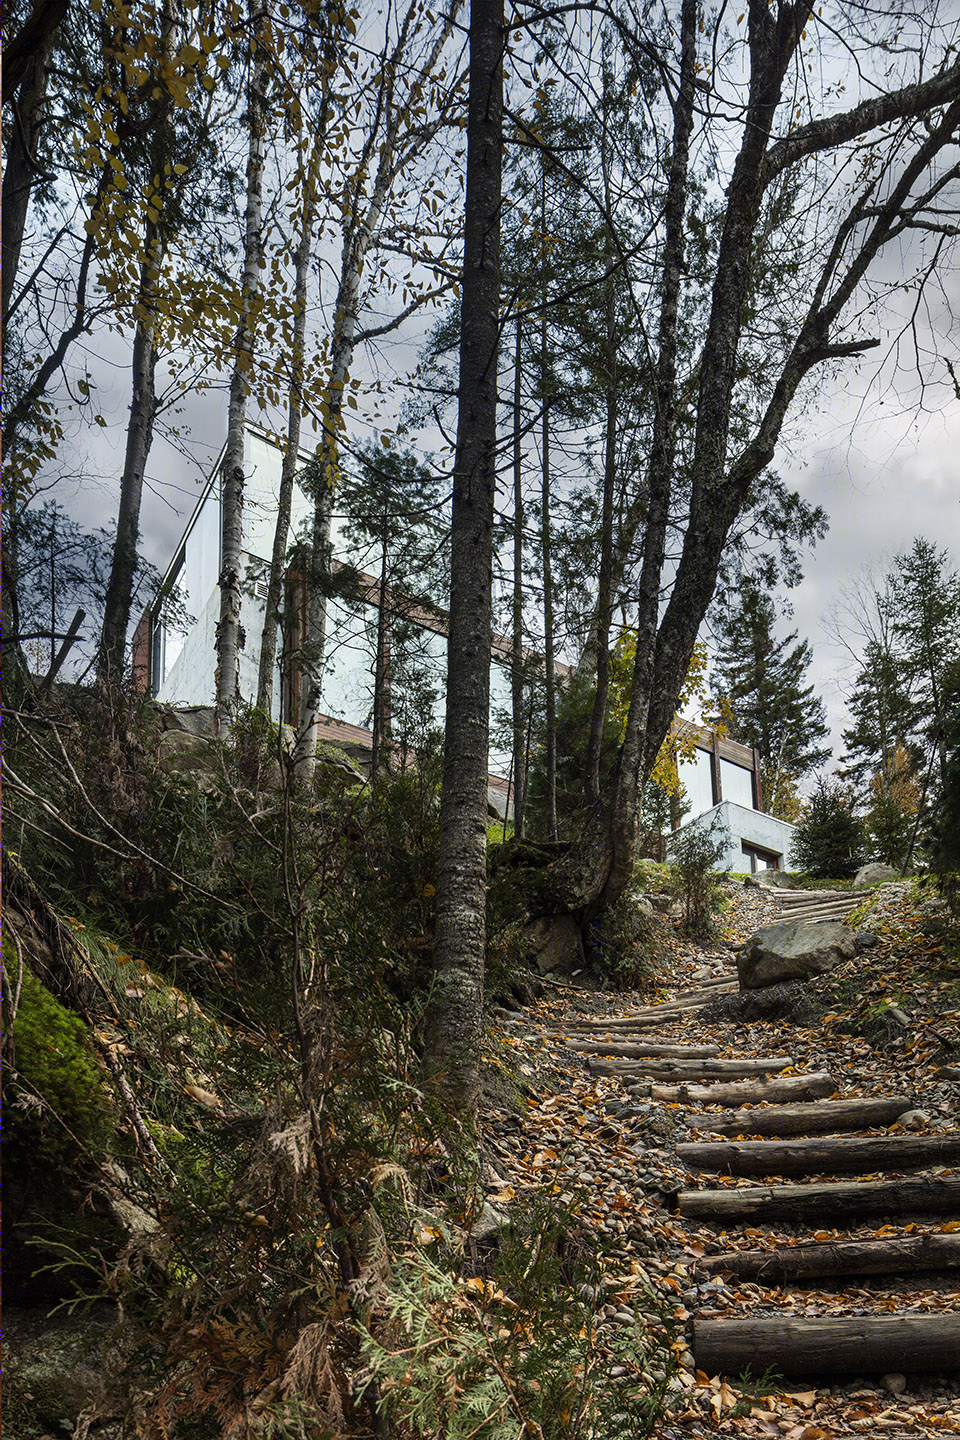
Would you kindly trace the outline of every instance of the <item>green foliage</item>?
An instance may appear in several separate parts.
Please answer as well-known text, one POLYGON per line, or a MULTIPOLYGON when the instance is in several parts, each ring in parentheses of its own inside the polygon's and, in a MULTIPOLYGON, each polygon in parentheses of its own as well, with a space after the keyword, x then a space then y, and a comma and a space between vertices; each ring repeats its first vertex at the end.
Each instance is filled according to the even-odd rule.
POLYGON ((635 890, 627 890, 615 903, 604 908, 595 939, 596 956, 603 974, 616 989, 631 990, 651 984, 658 972, 667 962, 670 954, 662 922, 648 916, 642 902, 643 896, 635 890))
POLYGON ((830 782, 820 779, 794 834, 791 853, 793 866, 816 878, 851 878, 863 862, 863 835, 861 823, 854 812, 854 800, 848 789, 838 782, 830 782))
POLYGON ((607 1363, 598 1369, 595 1356, 595 1328, 602 1299, 600 1256, 584 1250, 576 1259, 576 1222, 572 1206, 535 1204, 529 1212, 514 1219, 495 1258, 489 1279, 467 1278, 421 1254, 410 1255, 395 1272, 384 1300, 389 1322, 375 1334, 372 1326, 362 1341, 368 1376, 378 1382, 392 1423, 391 1433, 406 1440, 519 1440, 530 1433, 554 1440, 603 1435, 604 1440, 649 1435, 662 1409, 673 1362, 669 1352, 670 1329, 645 1333, 642 1324, 618 1331, 608 1362, 623 1367, 625 1379, 611 1382, 607 1363))
POLYGON ((829 735, 823 701, 803 682, 812 658, 808 641, 799 642, 796 630, 782 640, 775 639, 776 610, 772 598, 750 583, 743 587, 735 605, 717 607, 719 657, 712 684, 732 739, 759 749, 763 767, 765 809, 793 821, 792 788, 795 781, 823 762, 831 752, 820 743, 829 735))
MULTIPOLYGON (((15 1017, 13 1059, 4 1066, 5 1163, 39 1178, 52 1169, 89 1169, 90 1157, 103 1158, 113 1146, 113 1123, 102 1075, 86 1026, 79 1017, 63 1008, 28 967, 24 966, 20 1003, 15 1017)), ((12 946, 4 939, 4 966, 16 976, 17 966, 12 946)))
POLYGON ((954 915, 960 915, 960 667, 951 677, 951 684, 945 699, 945 717, 943 743, 946 759, 942 783, 932 811, 927 858, 938 887, 954 915))
POLYGON ((676 892, 684 906, 684 929, 692 938, 709 939, 715 932, 714 914, 719 908, 721 893, 719 875, 714 868, 729 847, 729 834, 719 815, 715 815, 709 826, 700 821, 690 823, 672 835, 670 851, 674 866, 676 892))

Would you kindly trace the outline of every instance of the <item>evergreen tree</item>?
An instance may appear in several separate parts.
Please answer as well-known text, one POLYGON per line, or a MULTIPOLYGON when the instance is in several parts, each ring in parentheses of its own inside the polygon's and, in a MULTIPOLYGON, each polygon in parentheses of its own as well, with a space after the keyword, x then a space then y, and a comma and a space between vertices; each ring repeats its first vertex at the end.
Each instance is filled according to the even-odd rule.
POLYGON ((802 816, 795 832, 791 854, 792 866, 815 878, 845 879, 853 877, 863 860, 863 836, 861 824, 854 812, 854 796, 838 782, 828 783, 821 779, 802 816))
POLYGON ((713 678, 713 692, 721 708, 731 738, 760 751, 764 808, 785 818, 794 818, 794 783, 829 757, 830 749, 819 744, 828 734, 823 701, 814 695, 814 687, 803 683, 812 657, 808 641, 799 641, 796 630, 780 641, 774 637, 776 610, 771 598, 754 586, 746 586, 734 608, 718 613, 716 627, 719 655, 713 678))
POLYGON ((427 601, 439 605, 445 597, 447 581, 448 534, 441 476, 413 454, 370 444, 360 452, 358 474, 343 476, 336 506, 347 516, 346 535, 360 558, 355 568, 339 572, 337 586, 354 592, 354 599, 370 601, 370 577, 374 575, 376 616, 371 628, 374 651, 372 699, 373 773, 389 767, 389 745, 393 731, 392 718, 397 706, 406 711, 413 697, 402 692, 420 687, 423 677, 423 630, 410 619, 427 601))
POLYGON ((919 713, 913 685, 901 658, 890 645, 878 638, 867 642, 853 691, 846 703, 853 720, 851 727, 843 732, 845 747, 844 777, 860 788, 874 792, 878 781, 881 795, 886 795, 903 766, 903 751, 908 754, 916 769, 921 753, 911 740, 919 713))
POLYGON ((895 604, 893 631, 904 674, 914 686, 924 747, 932 760, 935 750, 941 784, 946 776, 947 750, 945 735, 945 681, 948 671, 960 658, 960 573, 948 569, 948 552, 939 549, 930 541, 918 536, 909 551, 896 556, 893 584, 895 604))
POLYGON ((960 664, 955 664, 944 678, 943 697, 943 747, 945 762, 942 782, 933 809, 928 857, 930 867, 936 878, 938 887, 955 914, 960 913, 960 664))

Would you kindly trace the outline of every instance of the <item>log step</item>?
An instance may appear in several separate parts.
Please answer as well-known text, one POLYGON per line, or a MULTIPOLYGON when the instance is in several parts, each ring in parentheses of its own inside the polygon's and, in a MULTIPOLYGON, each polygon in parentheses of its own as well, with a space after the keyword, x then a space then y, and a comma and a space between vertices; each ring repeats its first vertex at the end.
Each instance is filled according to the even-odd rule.
POLYGON ((829 1100, 791 1105, 767 1106, 753 1110, 737 1110, 718 1115, 708 1114, 690 1117, 689 1123, 701 1130, 721 1135, 753 1134, 775 1136, 799 1136, 861 1130, 891 1125, 915 1104, 912 1097, 904 1095, 861 1100, 829 1100))
POLYGON ((738 1376, 748 1369, 756 1377, 769 1367, 788 1377, 810 1376, 820 1382, 822 1376, 841 1377, 882 1374, 893 1371, 915 1374, 953 1374, 960 1371, 960 1313, 952 1312, 922 1315, 893 1315, 862 1317, 782 1317, 739 1320, 694 1319, 692 1351, 698 1368, 711 1376, 719 1374, 738 1376))
POLYGON ((711 1059, 718 1056, 720 1047, 716 1045, 690 1046, 647 1043, 633 1045, 627 1039, 605 1042, 577 1039, 568 1040, 567 1047, 581 1054, 640 1057, 644 1058, 667 1057, 683 1060, 711 1059))
POLYGON ((872 892, 868 891, 839 891, 825 890, 823 891, 795 891, 791 892, 775 891, 776 897, 784 908, 820 903, 848 903, 852 908, 859 905, 872 892))
POLYGON ((661 1002, 613 1019, 600 1018, 566 1022, 556 1027, 558 1031, 565 1033, 580 1031, 592 1032, 628 1029, 636 1025, 645 1025, 659 1021, 667 1013, 705 1005, 718 995, 738 990, 739 982, 737 976, 726 976, 719 980, 692 991, 683 992, 672 1000, 661 1002))
POLYGON ((678 1061, 630 1059, 625 1051, 620 1051, 621 1060, 610 1057, 591 1061, 590 1067, 593 1073, 614 1076, 648 1075, 666 1081, 679 1083, 685 1080, 704 1083, 712 1079, 736 1079, 773 1074, 793 1066, 795 1062, 791 1057, 778 1056, 763 1060, 743 1060, 705 1059, 684 1064, 678 1061))
POLYGON ((854 1221, 878 1215, 918 1216, 960 1213, 960 1177, 901 1180, 858 1181, 805 1184, 779 1184, 731 1189, 682 1191, 676 1197, 676 1207, 682 1215, 721 1222, 744 1219, 793 1219, 803 1221, 838 1219, 854 1221))
POLYGON ((703 1104, 717 1104, 732 1106, 770 1101, 774 1102, 817 1098, 831 1095, 837 1090, 837 1081, 828 1071, 821 1071, 808 1074, 749 1081, 718 1081, 705 1085, 689 1084, 670 1085, 653 1082, 630 1083, 626 1087, 630 1095, 648 1097, 669 1103, 678 1103, 693 1106, 703 1104))
POLYGON ((896 1172, 938 1165, 951 1165, 960 1161, 960 1129, 942 1133, 861 1138, 839 1137, 808 1139, 680 1143, 677 1147, 677 1155, 693 1169, 753 1177, 768 1175, 799 1176, 845 1174, 865 1174, 883 1170, 896 1172))
POLYGON ((836 1276, 911 1274, 920 1271, 943 1271, 960 1268, 960 1234, 927 1233, 919 1235, 902 1235, 862 1241, 821 1241, 792 1245, 781 1244, 776 1250, 734 1251, 699 1259, 698 1268, 708 1274, 731 1273, 741 1280, 760 1281, 772 1287, 794 1281, 836 1276))

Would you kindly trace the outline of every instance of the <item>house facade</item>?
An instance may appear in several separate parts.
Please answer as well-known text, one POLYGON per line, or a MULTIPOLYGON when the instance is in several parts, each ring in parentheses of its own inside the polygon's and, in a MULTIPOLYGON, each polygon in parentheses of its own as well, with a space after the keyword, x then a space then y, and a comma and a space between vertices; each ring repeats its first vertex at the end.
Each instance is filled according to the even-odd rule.
MULTIPOLYGON (((158 600, 144 613, 133 639, 133 672, 140 686, 161 702, 183 707, 212 706, 215 692, 216 630, 220 608, 221 528, 221 456, 206 483, 167 568, 161 595, 175 588, 188 615, 186 627, 176 623, 169 606, 158 600)), ((320 736, 361 756, 369 753, 378 595, 377 556, 364 550, 342 514, 334 513, 331 529, 332 562, 357 572, 359 585, 350 598, 329 598, 322 690, 325 710, 320 736)), ((695 737, 694 755, 679 765, 689 812, 683 823, 708 823, 719 814, 731 838, 721 869, 787 868, 793 827, 762 813, 758 755, 748 748, 684 721, 676 722, 695 737)), ((244 439, 245 492, 241 623, 246 640, 240 654, 239 692, 249 704, 256 698, 260 641, 265 613, 266 581, 278 508, 282 451, 267 434, 250 425, 244 439)), ((433 724, 443 727, 447 621, 446 612, 425 602, 405 606, 405 624, 416 648, 416 665, 433 724)), ((505 814, 509 803, 511 760, 508 743, 491 724, 489 793, 492 809, 505 814)), ((490 685, 492 720, 509 713, 511 705, 510 641, 494 635, 490 685)), ((297 696, 278 656, 279 671, 273 689, 273 719, 287 723, 297 714, 297 696)), ((312 520, 312 500, 295 484, 288 543, 302 535, 312 520)))
MULTIPOLYGON (((222 519, 220 454, 165 572, 161 595, 175 589, 188 615, 186 631, 161 599, 145 611, 133 639, 134 680, 162 703, 187 707, 212 705, 215 696, 216 630, 219 617, 222 519)), ((357 584, 350 596, 334 596, 327 601, 327 629, 322 686, 325 712, 320 737, 361 753, 370 740, 377 610, 379 602, 378 559, 351 532, 345 515, 334 512, 331 527, 332 568, 356 571, 357 584)), ((239 694, 251 704, 257 693, 260 640, 264 623, 268 572, 278 509, 282 451, 268 435, 252 426, 245 431, 241 625, 245 636, 239 664, 239 694)), ((403 608, 422 693, 427 695, 432 723, 443 726, 447 614, 427 601, 403 608)), ((510 710, 509 643, 495 636, 491 681, 491 715, 510 710)), ((287 724, 296 716, 297 697, 278 653, 278 671, 273 689, 273 719, 287 724)), ((491 744, 491 803, 504 809, 510 770, 509 745, 491 744)), ((313 503, 295 483, 288 544, 304 534, 312 521, 313 503)))
POLYGON ((695 746, 692 757, 680 761, 678 768, 689 810, 683 821, 675 825, 675 835, 692 825, 709 828, 714 823, 727 834, 726 849, 716 868, 721 871, 752 872, 767 869, 788 870, 792 864, 791 849, 794 826, 763 811, 759 753, 754 749, 715 734, 708 729, 681 721, 680 725, 694 736, 695 746))

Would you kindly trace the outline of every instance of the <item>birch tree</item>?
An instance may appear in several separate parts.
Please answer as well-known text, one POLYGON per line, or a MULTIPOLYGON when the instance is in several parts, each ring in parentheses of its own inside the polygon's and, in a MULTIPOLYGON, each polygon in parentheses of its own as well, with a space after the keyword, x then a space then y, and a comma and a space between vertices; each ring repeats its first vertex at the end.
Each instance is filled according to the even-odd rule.
POLYGON ((244 440, 247 400, 253 363, 264 249, 262 219, 262 196, 266 125, 266 83, 269 57, 259 34, 266 11, 256 8, 251 0, 249 15, 250 64, 247 88, 248 148, 240 313, 234 345, 234 362, 230 381, 227 438, 221 470, 221 525, 220 612, 216 635, 217 653, 215 688, 217 725, 222 734, 229 728, 238 697, 239 657, 241 646, 242 524, 245 481, 244 440))
POLYGON ((352 174, 346 178, 338 199, 342 217, 341 266, 329 340, 327 381, 318 406, 322 430, 317 458, 308 583, 307 622, 300 667, 301 704, 294 755, 295 775, 301 788, 312 781, 321 714, 322 675, 326 637, 326 593, 329 587, 331 510, 340 475, 340 444, 356 346, 394 329, 405 318, 451 285, 442 273, 443 252, 435 260, 436 281, 407 298, 400 315, 379 326, 361 327, 360 316, 364 298, 364 274, 402 177, 407 176, 446 119, 457 85, 441 68, 461 6, 461 0, 452 0, 432 37, 422 29, 433 22, 416 0, 410 0, 394 39, 386 38, 372 86, 371 115, 352 174))

